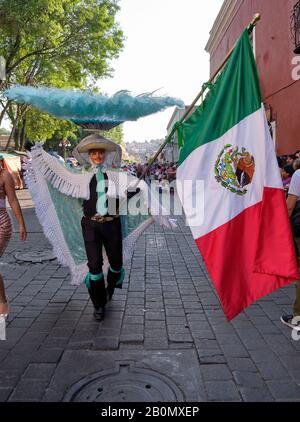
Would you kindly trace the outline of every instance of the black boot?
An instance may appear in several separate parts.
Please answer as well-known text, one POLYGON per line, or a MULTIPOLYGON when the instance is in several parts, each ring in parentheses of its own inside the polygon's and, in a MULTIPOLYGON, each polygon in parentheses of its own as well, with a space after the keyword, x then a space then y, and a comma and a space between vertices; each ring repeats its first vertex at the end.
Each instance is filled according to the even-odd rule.
POLYGON ((107 278, 107 290, 106 288, 108 300, 111 300, 115 290, 115 288, 122 288, 122 284, 124 279, 125 272, 123 268, 119 271, 115 271, 110 268, 109 267, 107 278))
POLYGON ((105 315, 105 307, 101 307, 97 309, 95 307, 93 315, 95 319, 95 320, 100 321, 102 321, 104 319, 105 315))
POLYGON ((103 274, 94 275, 89 272, 86 278, 85 283, 88 288, 88 290, 90 297, 95 309, 94 314, 95 319, 100 320, 104 319, 104 309, 107 302, 105 285, 104 280, 103 274))

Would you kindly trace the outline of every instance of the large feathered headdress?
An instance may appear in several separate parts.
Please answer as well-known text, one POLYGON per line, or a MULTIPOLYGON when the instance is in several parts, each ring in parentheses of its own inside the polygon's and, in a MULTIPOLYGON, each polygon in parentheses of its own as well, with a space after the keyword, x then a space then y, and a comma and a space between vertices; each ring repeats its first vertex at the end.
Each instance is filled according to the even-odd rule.
POLYGON ((153 93, 147 93, 136 96, 132 96, 129 91, 119 91, 111 97, 104 95, 72 89, 66 90, 55 88, 43 87, 37 88, 29 86, 14 86, 6 91, 5 94, 8 98, 17 102, 30 104, 40 110, 48 113, 58 118, 69 120, 86 129, 91 129, 108 130, 126 121, 134 121, 140 118, 163 110, 172 106, 184 107, 184 103, 180 100, 172 97, 162 97, 154 96, 153 93))

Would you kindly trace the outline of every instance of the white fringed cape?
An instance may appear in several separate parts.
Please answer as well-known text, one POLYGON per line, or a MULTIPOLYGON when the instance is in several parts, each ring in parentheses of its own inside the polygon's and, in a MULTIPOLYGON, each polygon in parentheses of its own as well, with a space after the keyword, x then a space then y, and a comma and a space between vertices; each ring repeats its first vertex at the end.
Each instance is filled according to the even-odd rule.
MULTIPOLYGON (((31 150, 31 158, 26 165, 25 180, 34 202, 36 213, 45 235, 51 244, 55 255, 61 264, 69 267, 71 274, 71 284, 78 285, 83 281, 88 271, 87 263, 81 231, 80 220, 83 214, 81 209, 82 201, 89 198, 89 184, 94 174, 93 172, 74 173, 68 169, 54 157, 45 152, 40 144, 36 144, 31 150), (76 247, 69 242, 66 227, 70 230, 76 230, 76 247), (55 202, 53 194, 55 191, 60 196, 60 200, 55 202), (62 207, 66 206, 66 212, 62 214, 62 207)), ((124 263, 131 258, 135 242, 144 230, 154 221, 169 228, 175 227, 173 223, 167 218, 156 198, 151 197, 151 208, 153 215, 145 218, 129 233, 123 237, 123 259, 124 263)), ((125 191, 131 186, 136 185, 138 179, 126 173, 112 169, 106 171, 109 179, 107 197, 119 197, 121 204, 126 198, 125 191)), ((140 198, 147 206, 149 199, 149 189, 145 181, 140 181, 138 185, 140 189, 140 198)), ((108 262, 105 258, 104 270, 108 268, 108 262)))

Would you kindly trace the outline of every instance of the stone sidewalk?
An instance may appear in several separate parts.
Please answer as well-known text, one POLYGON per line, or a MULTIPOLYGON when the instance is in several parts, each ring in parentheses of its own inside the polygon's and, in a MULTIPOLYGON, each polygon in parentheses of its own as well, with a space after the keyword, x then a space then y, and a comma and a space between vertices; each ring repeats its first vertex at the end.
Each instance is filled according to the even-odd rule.
POLYGON ((45 238, 37 221, 27 191, 20 191, 19 195, 29 230, 28 240, 22 245, 16 233, 0 263, 12 309, 7 330, 7 341, 0 341, 0 401, 93 401, 104 402, 125 401, 300 401, 300 342, 291 339, 291 331, 278 320, 283 311, 290 311, 294 296, 294 286, 288 286, 255 303, 231 323, 227 323, 189 230, 182 219, 178 219, 178 227, 171 232, 152 224, 137 242, 131 264, 126 266, 126 277, 123 289, 117 291, 108 307, 105 321, 100 323, 93 320, 93 309, 85 287, 72 287, 67 269, 60 266, 55 260, 41 263, 21 263, 14 257, 18 252, 50 250, 49 244, 45 238))

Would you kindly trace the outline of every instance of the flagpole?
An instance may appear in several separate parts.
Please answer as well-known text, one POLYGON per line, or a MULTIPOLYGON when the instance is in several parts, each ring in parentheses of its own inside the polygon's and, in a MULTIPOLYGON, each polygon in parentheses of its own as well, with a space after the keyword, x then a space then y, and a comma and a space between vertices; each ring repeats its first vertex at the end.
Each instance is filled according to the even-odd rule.
MULTIPOLYGON (((143 171, 141 175, 136 183, 132 189, 136 189, 140 180, 143 178, 149 169, 156 160, 167 144, 172 138, 177 129, 176 127, 173 127, 171 133, 167 136, 165 140, 151 160, 143 171)), ((178 123, 180 124, 183 123, 193 109, 197 102, 208 88, 204 85, 201 90, 194 100, 178 123)), ((215 78, 227 62, 229 59, 236 45, 236 42, 228 53, 222 63, 214 73, 209 80, 208 84, 213 82, 215 78)), ((254 27, 262 16, 258 13, 254 15, 252 20, 248 26, 248 28, 252 26, 254 27)))
MULTIPOLYGON (((236 42, 233 47, 231 49, 227 54, 224 60, 214 73, 213 76, 209 79, 208 83, 212 83, 213 82, 215 78, 227 62, 231 56, 234 49, 236 45, 236 42)), ((197 102, 201 97, 205 91, 207 87, 203 87, 200 92, 195 99, 180 121, 181 124, 186 118, 189 114, 197 102)), ((253 26, 255 26, 258 21, 259 21, 261 17, 258 13, 254 15, 254 16, 248 27, 253 26)))

